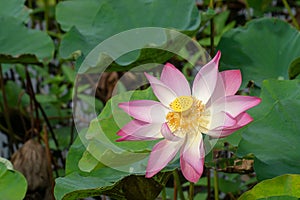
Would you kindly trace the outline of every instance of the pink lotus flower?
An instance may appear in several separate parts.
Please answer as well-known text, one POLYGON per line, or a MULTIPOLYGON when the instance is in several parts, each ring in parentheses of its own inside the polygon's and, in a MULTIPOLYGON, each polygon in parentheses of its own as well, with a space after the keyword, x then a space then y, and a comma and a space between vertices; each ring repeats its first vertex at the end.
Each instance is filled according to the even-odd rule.
POLYGON ((186 179, 192 182, 197 182, 203 173, 205 152, 203 142, 202 134, 206 134, 213 138, 219 138, 227 136, 254 120, 245 111, 259 104, 261 100, 256 97, 235 95, 241 84, 241 74, 239 70, 229 70, 221 72, 218 71, 218 65, 221 54, 219 51, 214 58, 199 71, 194 80, 192 89, 182 73, 172 65, 168 63, 163 69, 160 80, 146 73, 145 74, 150 83, 154 93, 160 102, 149 100, 137 100, 118 104, 122 109, 135 119, 124 126, 117 134, 122 137, 116 141, 149 140, 164 138, 154 146, 149 158, 146 173, 146 177, 152 177, 166 166, 175 156, 180 149, 180 163, 182 172, 186 179))

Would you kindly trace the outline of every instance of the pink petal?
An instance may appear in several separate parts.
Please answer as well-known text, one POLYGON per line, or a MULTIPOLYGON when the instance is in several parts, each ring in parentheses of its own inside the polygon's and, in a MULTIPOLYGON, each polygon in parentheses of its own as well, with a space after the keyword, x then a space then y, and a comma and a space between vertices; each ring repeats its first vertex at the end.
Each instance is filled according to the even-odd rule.
POLYGON ((217 130, 211 130, 206 134, 213 138, 221 138, 226 137, 230 135, 234 132, 240 128, 237 128, 237 129, 217 130))
POLYGON ((261 99, 256 97, 250 96, 232 95, 222 98, 221 98, 213 103, 209 109, 213 110, 213 112, 219 112, 223 111, 228 113, 235 118, 236 117, 241 113, 257 105, 261 102, 261 99))
POLYGON ((192 89, 192 95, 194 96, 205 104, 207 103, 214 91, 216 84, 218 76, 218 65, 221 54, 220 50, 216 55, 211 61, 201 68, 195 78, 192 89))
POLYGON ((241 78, 241 74, 239 70, 229 70, 221 72, 218 74, 218 78, 215 89, 212 95, 210 100, 207 103, 207 108, 217 100, 226 96, 234 95, 238 90, 241 84, 242 79, 241 78))
POLYGON ((203 172, 204 164, 204 158, 200 159, 198 165, 199 163, 199 167, 202 166, 201 170, 200 168, 196 170, 195 170, 192 165, 191 165, 187 162, 181 157, 180 162, 181 169, 184 176, 187 180, 195 183, 199 180, 203 172))
POLYGON ((224 83, 222 77, 220 73, 218 73, 216 85, 215 89, 210 99, 207 103, 206 106, 208 107, 212 104, 217 100, 224 97, 225 95, 226 97, 226 91, 224 83))
POLYGON ((238 122, 233 126, 224 128, 224 130, 235 129, 237 129, 238 127, 238 129, 248 124, 253 121, 253 119, 248 113, 244 112, 240 114, 234 119, 238 122))
POLYGON ((178 151, 181 147, 183 142, 184 141, 180 140, 176 142, 166 140, 162 140, 154 146, 151 153, 149 158, 148 163, 146 170, 146 177, 149 178, 155 175, 156 174, 166 166, 175 156, 178 151))
POLYGON ((183 74, 176 68, 173 65, 169 63, 167 63, 163 69, 162 72, 160 80, 166 85, 174 91, 177 95, 178 96, 190 96, 191 94, 190 87, 188 82, 183 74))
POLYGON ((176 99, 177 97, 176 93, 170 88, 162 82, 156 78, 146 73, 145 74, 146 77, 150 83, 154 93, 161 103, 167 107, 169 107, 170 103, 176 99))
POLYGON ((166 119, 165 117, 168 111, 160 102, 158 102, 150 100, 134 100, 136 101, 124 102, 119 104, 119 107, 124 110, 128 114, 136 119, 146 122, 153 123, 163 123, 167 120, 166 119))
POLYGON ((236 117, 237 122, 238 123, 234 126, 237 127, 239 128, 244 126, 248 124, 253 121, 253 119, 248 113, 244 112, 242 113, 236 117))
POLYGON ((242 79, 240 70, 227 70, 220 73, 222 77, 225 87, 226 92, 226 96, 233 95, 238 91, 242 82, 242 79))
POLYGON ((160 131, 162 124, 158 123, 148 123, 137 120, 133 120, 128 123, 121 129, 116 134, 122 137, 117 140, 118 141, 124 141, 143 140, 153 140, 157 139, 162 138, 160 131))
POLYGON ((235 119, 227 113, 225 112, 218 112, 220 113, 212 114, 211 119, 212 120, 209 129, 214 129, 228 127, 234 126, 237 122, 236 119, 235 119))
POLYGON ((253 121, 253 119, 248 113, 244 112, 243 112, 235 118, 237 122, 234 126, 222 129, 215 129, 211 130, 206 134, 214 138, 220 138, 225 137, 231 134, 241 128, 253 121))
POLYGON ((166 124, 168 123, 164 123, 161 128, 161 133, 165 139, 169 140, 170 141, 177 141, 181 139, 181 138, 173 134, 169 128, 170 127, 166 124))
POLYGON ((190 135, 186 137, 186 140, 184 145, 182 149, 181 150, 181 159, 180 157, 181 165, 181 169, 183 174, 186 178, 188 180, 193 182, 197 182, 200 177, 201 177, 203 170, 204 159, 205 153, 203 145, 202 135, 200 134, 193 134, 195 135, 190 135))

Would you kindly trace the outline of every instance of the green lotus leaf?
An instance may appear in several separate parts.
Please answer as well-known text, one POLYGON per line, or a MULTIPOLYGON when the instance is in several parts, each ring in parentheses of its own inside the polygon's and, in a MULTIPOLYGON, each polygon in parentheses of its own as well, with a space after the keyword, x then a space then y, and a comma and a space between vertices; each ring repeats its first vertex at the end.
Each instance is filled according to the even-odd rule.
POLYGON ((256 185, 250 190, 246 192, 241 196, 240 196, 239 200, 255 200, 260 199, 258 200, 267 199, 272 199, 291 200, 300 198, 300 175, 292 174, 287 174, 285 175, 279 176, 272 179, 262 181, 256 185))
POLYGON ((264 80, 262 86, 262 91, 261 93, 262 103, 251 110, 251 114, 255 121, 246 128, 242 135, 242 139, 238 147, 238 155, 243 156, 253 153, 255 157, 254 165, 254 169, 257 175, 258 180, 263 180, 287 173, 300 174, 300 149, 299 145, 300 137, 300 114, 300 84, 299 80, 264 80))
POLYGON ((256 85, 261 86, 263 80, 272 78, 275 79, 289 79, 288 73, 290 65, 296 58, 300 57, 300 32, 286 22, 275 18, 261 18, 256 20, 252 20, 243 27, 240 27, 230 30, 223 35, 217 49, 221 50, 222 54, 221 63, 221 70, 230 69, 240 69, 243 76, 243 82, 242 87, 245 87, 250 80, 254 81, 256 85))
MULTIPOLYGON (((65 58, 74 57, 74 51, 83 56, 77 64, 80 65, 82 60, 86 57, 91 50, 106 39, 119 33, 136 28, 149 27, 155 27, 170 28, 178 30, 187 34, 194 34, 200 25, 200 15, 193 0, 179 1, 168 0, 164 1, 156 0, 145 0, 111 1, 89 0, 84 1, 76 0, 71 0, 62 2, 57 5, 56 12, 56 17, 63 30, 67 32, 63 37, 59 51, 61 57, 65 58)), ((151 49, 136 50, 131 52, 127 52, 113 64, 112 70, 126 70, 119 66, 125 66, 137 61, 136 64, 145 63, 150 61, 160 63, 165 61, 173 55, 168 52, 162 52, 155 49, 151 49)), ((132 40, 123 38, 122 43, 112 44, 115 49, 121 48, 127 42, 132 40)), ((160 45, 164 45, 164 41, 161 41, 160 45)), ((137 35, 131 35, 132 39, 137 35)), ((107 56, 113 57, 111 54, 107 56)))
POLYGON ((50 37, 44 32, 39 31, 26 28, 23 23, 15 18, 11 17, 4 17, 0 16, 0 27, 6 27, 0 29, 0 63, 23 63, 27 64, 32 63, 36 64, 44 62, 48 62, 52 57, 54 52, 54 45, 50 37))
MULTIPOLYGON (((154 199, 160 192, 167 181, 171 173, 170 172, 160 173, 150 179, 144 177, 144 175, 132 174, 107 167, 100 163, 87 173, 80 170, 78 166, 79 162, 84 169, 90 169, 90 163, 86 163, 84 162, 96 161, 91 154, 87 155, 86 148, 79 136, 71 147, 67 157, 66 176, 57 178, 55 188, 55 198, 58 200, 64 199, 65 200, 71 200, 93 196, 106 195, 116 199, 130 199, 134 200, 138 198, 149 200, 154 199)), ((113 155, 110 152, 109 155, 113 155)))
POLYGON ((27 182, 24 176, 19 172, 12 169, 11 170, 12 165, 9 161, 3 158, 1 158, 0 163, 0 193, 1 199, 18 200, 23 199, 25 196, 27 189, 27 182))
POLYGON ((22 22, 28 22, 30 10, 24 5, 25 1, 26 0, 8 0, 10 1, 4 0, 0 0, 0 17, 13 17, 17 19, 22 22))

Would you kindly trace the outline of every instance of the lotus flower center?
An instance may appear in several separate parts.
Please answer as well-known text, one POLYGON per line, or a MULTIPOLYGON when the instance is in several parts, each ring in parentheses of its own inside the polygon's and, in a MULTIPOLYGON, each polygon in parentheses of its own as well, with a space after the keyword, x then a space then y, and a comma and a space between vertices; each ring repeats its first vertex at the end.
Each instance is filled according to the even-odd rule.
POLYGON ((167 123, 170 129, 174 134, 178 136, 182 136, 188 133, 207 133, 210 120, 210 114, 208 110, 206 110, 206 106, 199 100, 191 96, 181 96, 176 98, 172 103, 171 101, 170 108, 173 110, 168 113, 166 117, 167 123))
POLYGON ((170 107, 173 111, 178 112, 182 112, 187 110, 191 108, 193 104, 193 100, 194 101, 192 97, 188 96, 179 96, 181 97, 177 97, 170 105, 170 107))

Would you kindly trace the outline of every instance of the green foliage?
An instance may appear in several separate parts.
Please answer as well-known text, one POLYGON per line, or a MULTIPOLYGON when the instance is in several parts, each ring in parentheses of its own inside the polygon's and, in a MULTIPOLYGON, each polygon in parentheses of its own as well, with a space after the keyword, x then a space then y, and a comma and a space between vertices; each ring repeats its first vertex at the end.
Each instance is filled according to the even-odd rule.
MULTIPOLYGON (((29 97, 22 88, 20 88, 18 84, 12 81, 8 81, 5 86, 6 93, 7 97, 8 105, 12 108, 16 108, 24 106, 29 105, 29 97)), ((3 95, 1 90, 0 93, 0 103, 3 103, 3 95)))
POLYGON ((23 22, 18 21, 13 18, 0 18, 0 26, 6 28, 0 30, 0 35, 2 36, 0 39, 1 46, 0 47, 0 63, 32 63, 49 62, 53 55, 54 47, 53 43, 49 36, 44 32, 33 30, 28 29, 21 23, 23 22), (18 41, 17 43, 14 41, 18 41))
POLYGON ((224 178, 219 179, 219 185, 220 191, 224 192, 225 193, 230 193, 228 192, 234 193, 238 192, 240 189, 241 184, 241 180, 239 180, 239 177, 235 174, 229 174, 229 176, 227 175, 226 179, 222 179, 224 178))
POLYGON ((288 81, 272 80, 264 80, 262 87, 262 94, 261 92, 262 103, 251 111, 252 116, 257 120, 249 126, 242 135, 243 138, 239 145, 238 151, 240 155, 246 155, 250 153, 254 154, 256 158, 254 165, 255 171, 259 180, 263 180, 287 173, 300 173, 299 169, 300 165, 299 161, 300 159, 298 142, 300 141, 300 133, 299 135, 300 126, 299 122, 300 118, 300 84, 299 80, 288 81))
POLYGON ((120 174, 119 171, 115 171, 110 168, 103 168, 96 174, 94 173, 89 176, 82 176, 74 173, 67 176, 63 178, 58 178, 56 183, 60 186, 55 188, 56 199, 61 200, 59 199, 69 200, 87 197, 103 195, 107 195, 113 198, 120 199, 139 199, 152 200, 159 194, 169 175, 170 174, 165 174, 160 177, 163 181, 159 180, 152 179, 148 179, 143 176, 128 176, 121 180, 124 176, 124 174, 120 174))
POLYGON ((287 174, 285 175, 279 176, 272 179, 262 181, 249 191, 245 192, 239 199, 239 200, 243 200, 270 199, 282 199, 286 200, 299 199, 300 197, 300 175, 291 174, 287 174))
MULTIPOLYGON (((186 75, 188 80, 193 80, 195 69, 193 64, 200 66, 207 61, 200 62, 190 57, 194 48, 184 43, 177 43, 178 36, 168 31, 155 31, 151 34, 145 35, 142 29, 134 28, 158 27, 174 29, 192 37, 196 35, 195 42, 211 48, 217 45, 217 49, 222 51, 221 70, 230 69, 240 69, 244 78, 240 93, 247 95, 260 95, 263 103, 249 112, 254 119, 253 123, 226 138, 220 139, 206 158, 207 171, 214 168, 223 172, 218 172, 219 193, 226 194, 225 198, 237 198, 258 180, 262 181, 243 195, 239 199, 299 199, 300 163, 299 149, 300 77, 300 32, 287 23, 292 18, 293 13, 287 17, 286 7, 270 0, 228 1, 217 1, 212 5, 210 0, 201 1, 187 0, 128 0, 124 1, 110 0, 27 1, 23 0, 0 0, 0 56, 1 72, 0 89, 0 128, 7 138, 9 151, 32 136, 41 137, 48 131, 50 151, 53 157, 52 162, 60 175, 65 173, 65 177, 56 177, 55 195, 57 199, 75 199, 103 195, 116 199, 155 199, 166 185, 172 170, 180 168, 178 157, 161 172, 149 180, 144 177, 148 156, 153 146, 157 141, 116 142, 118 130, 132 119, 118 107, 119 102, 141 99, 157 100, 150 89, 126 92, 126 85, 119 82, 116 87, 119 93, 107 101, 98 100, 88 92, 98 85, 88 74, 83 74, 83 84, 74 89, 74 82, 81 78, 75 73, 83 63, 87 67, 78 73, 93 72, 98 67, 105 66, 107 71, 117 71, 119 77, 126 71, 143 64, 172 62, 186 75), (74 143, 70 146, 77 134, 74 130, 72 112, 73 98, 81 102, 83 115, 89 115, 96 110, 98 117, 89 122, 89 127, 81 131, 74 143), (238 156, 253 160, 255 176, 249 175, 247 180, 239 174, 225 173, 234 168, 238 156), (112 37, 115 41, 106 43, 103 48, 96 45, 112 37), (68 149, 65 169, 61 163, 65 161, 62 155, 68 149), (211 19, 213 19, 214 34, 211 35, 211 19), (215 158, 216 154, 226 153, 225 157, 215 158), (272 18, 258 18, 264 15, 277 16, 272 18), (210 39, 214 35, 214 44, 210 44, 210 39), (124 38, 123 31, 131 33, 124 38)), ((0 199, 24 199, 27 186, 24 176, 14 170, 12 165, 8 160, 0 159, 0 199)), ((207 183, 215 181, 204 174, 196 185, 194 199, 205 199, 216 187, 207 183)), ((168 198, 174 198, 174 187, 169 182, 165 192, 168 198)), ((291 9, 299 14, 299 1, 289 1, 291 9)), ((182 179, 183 188, 190 184, 182 179)), ((183 189, 184 196, 188 196, 187 188, 183 189)))
POLYGON ((289 68, 288 74, 289 72, 289 78, 291 79, 295 79, 300 73, 300 57, 296 59, 291 63, 291 64, 289 68))
MULTIPOLYGON (((231 29, 236 25, 235 21, 233 21, 228 24, 226 24, 226 22, 228 19, 230 12, 230 10, 219 13, 219 14, 214 16, 213 18, 214 22, 214 46, 217 46, 223 34, 231 29)), ((210 37, 206 37, 199 40, 199 44, 205 46, 209 46, 210 44, 210 37)), ((209 25, 203 30, 203 34, 207 35, 209 36, 211 32, 211 25, 209 22, 209 25)))
POLYGON ((36 30, 29 29, 24 26, 23 22, 28 21, 29 17, 29 13, 27 9, 23 6, 24 0, 16 0, 10 1, 8 2, 4 0, 0 0, 0 27, 6 27, 0 29, 0 63, 32 63, 49 62, 53 55, 54 50, 54 46, 53 42, 49 36, 44 32, 36 30))
POLYGON ((150 88, 146 90, 125 92, 115 96, 110 99, 97 119, 93 120, 86 132, 83 131, 72 146, 67 157, 66 177, 56 179, 55 195, 57 199, 73 199, 99 195, 104 194, 120 199, 154 199, 160 192, 168 179, 170 172, 179 166, 178 162, 171 163, 163 172, 151 179, 144 178, 144 173, 147 162, 147 158, 152 147, 157 141, 117 142, 115 140, 119 137, 115 134, 121 127, 132 119, 123 111, 117 107, 118 103, 131 100, 144 99, 156 99, 150 88))
POLYGON ((12 169, 12 165, 9 161, 5 159, 0 157, 0 195, 2 199, 15 200, 20 200, 24 198, 26 193, 27 185, 27 183, 25 177, 19 172, 12 169))
POLYGON ((66 175, 65 177, 56 179, 55 195, 56 199, 75 199, 93 196, 98 196, 104 194, 119 199, 134 199, 139 198, 152 200, 159 194, 169 177, 170 173, 161 173, 151 179, 144 178, 144 175, 132 175, 128 172, 125 172, 105 166, 93 158, 91 154, 86 154, 86 149, 79 136, 72 146, 67 157, 66 175), (81 168, 89 169, 89 172, 84 172, 79 169, 78 164, 81 163, 81 168), (97 166, 92 166, 92 171, 89 166, 91 162, 97 164, 97 166), (80 162, 80 160, 83 155, 84 160, 80 162))
POLYGON ((257 16, 262 17, 265 12, 269 9, 270 9, 270 5, 272 2, 272 0, 246 0, 247 3, 249 7, 253 8, 254 13, 252 14, 255 16, 257 16))
POLYGON ((230 69, 241 69, 243 76, 243 86, 245 87, 249 80, 253 80, 259 86, 261 86, 262 81, 269 78, 280 79, 288 79, 288 69, 292 61, 300 56, 300 33, 284 21, 277 19, 261 18, 263 19, 252 20, 244 27, 233 29, 225 33, 220 42, 217 48, 222 51, 221 66, 221 70, 230 69))
MULTIPOLYGON (((67 58, 76 52, 83 57, 79 61, 78 65, 85 56, 98 44, 108 38, 123 31, 143 27, 161 27, 177 29, 186 33, 192 33, 197 30, 200 24, 200 16, 192 0, 175 2, 171 0, 166 1, 152 0, 148 0, 110 1, 88 0, 88 1, 73 0, 59 3, 56 10, 56 16, 58 21, 61 25, 62 29, 67 32, 64 36, 59 51, 62 58, 67 58), (146 13, 148 17, 141 17, 146 13), (168 7, 172 5, 171 9, 168 7), (161 13, 162 15, 156 13, 161 13)), ((151 57, 151 61, 163 62, 170 58, 170 54, 162 53, 161 51, 148 49, 141 52, 138 50, 125 55, 118 61, 115 69, 123 69, 117 65, 125 66, 133 62, 138 59, 144 62, 151 57)), ((122 45, 115 44, 121 47, 122 45)))
POLYGON ((3 17, 12 17, 22 22, 28 22, 29 18, 30 10, 24 5, 25 1, 26 0, 12 0, 8 1, 2 0, 0 2, 0 16, 3 17))

